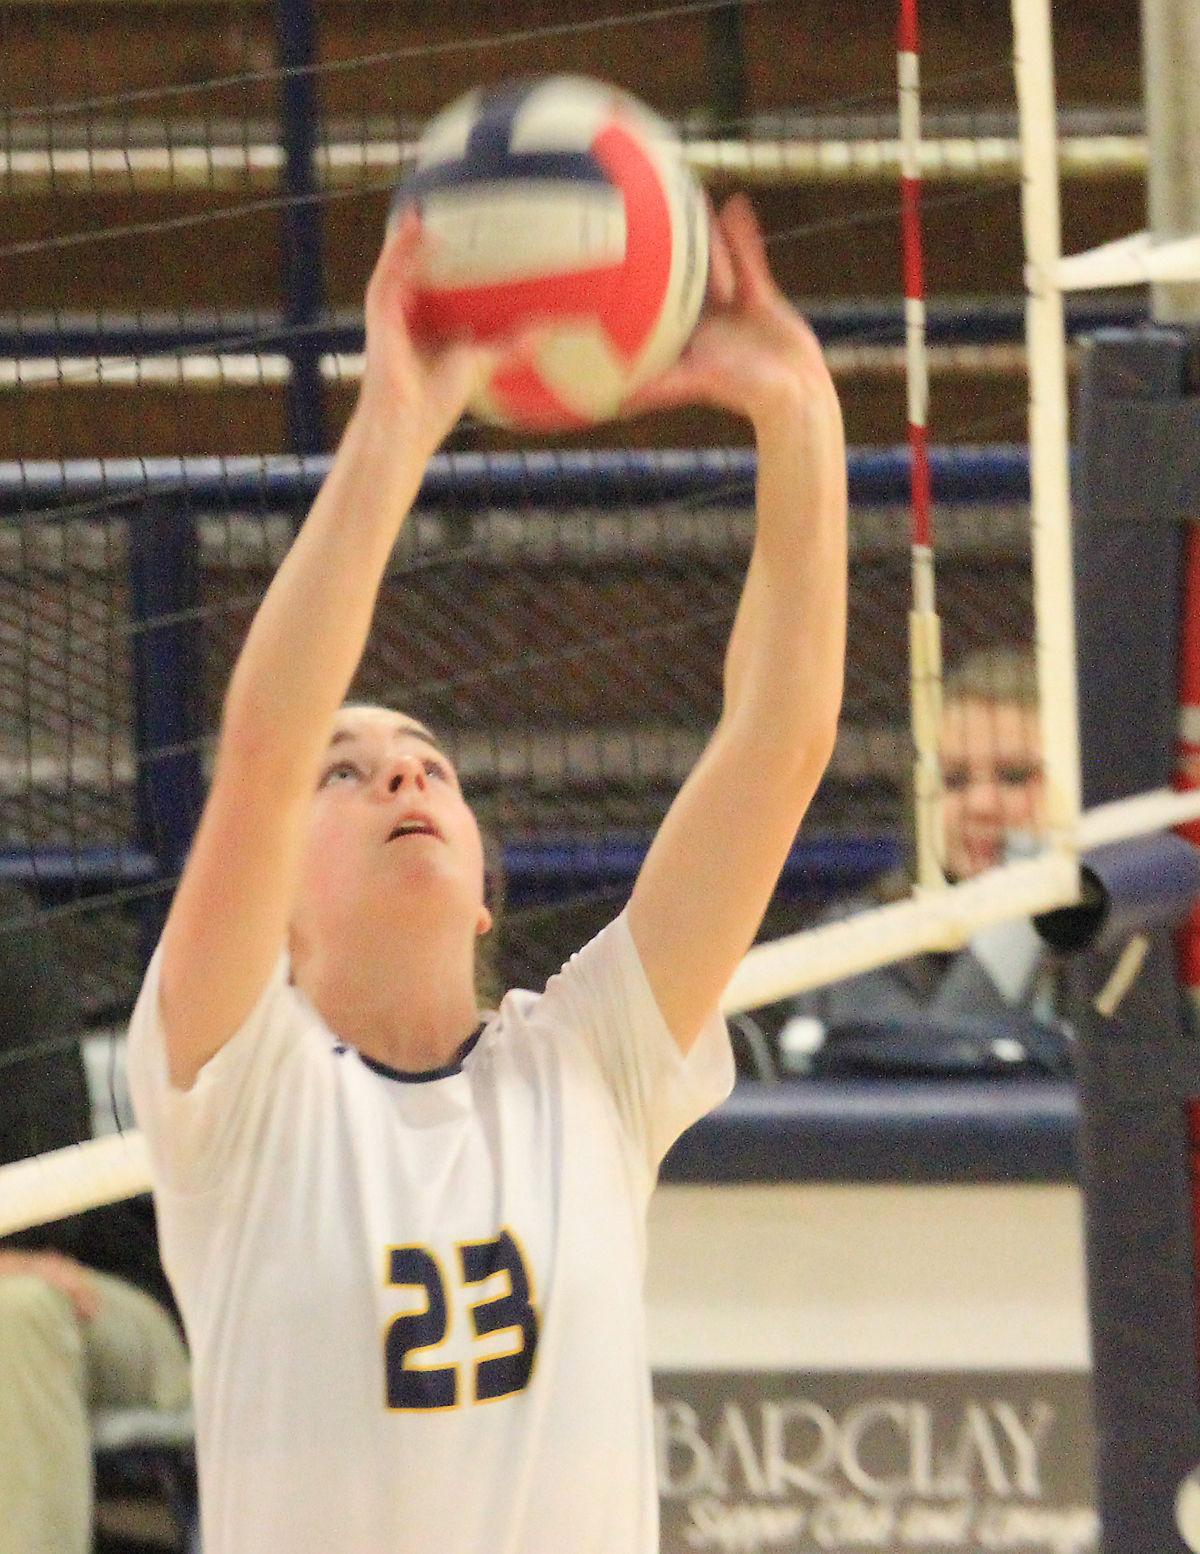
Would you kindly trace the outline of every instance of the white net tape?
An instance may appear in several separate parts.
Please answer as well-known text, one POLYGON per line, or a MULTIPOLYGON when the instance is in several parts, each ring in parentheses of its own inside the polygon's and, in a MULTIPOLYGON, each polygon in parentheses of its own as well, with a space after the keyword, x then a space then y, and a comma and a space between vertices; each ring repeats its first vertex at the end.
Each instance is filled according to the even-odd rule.
MULTIPOLYGON (((1076 899, 1079 853, 1092 844, 1177 824, 1200 812, 1195 796, 1150 795, 1080 816, 1067 474, 1066 353, 1061 290, 1078 283, 1092 286, 1197 276, 1199 238, 1154 249, 1143 236, 1065 263, 1059 253, 1058 175, 1145 168, 1145 144, 1137 135, 1057 139, 1051 75, 1047 0, 1014 0, 1021 113, 1019 146, 1010 136, 931 137, 920 150, 923 176, 988 178, 1021 170, 1030 294, 1028 369, 1031 377, 1034 583, 1049 847, 1039 856, 993 868, 975 879, 759 946, 750 951, 728 989, 723 1007, 731 1014, 930 949, 954 949, 988 924, 1036 914, 1076 899)), ((80 180, 92 189, 109 177, 153 189, 158 179, 176 189, 194 179, 213 189, 221 178, 277 180, 280 156, 275 144, 113 148, 57 144, 51 149, 34 146, 10 150, 0 175, 11 181, 80 180)), ((141 1135, 129 1133, 51 1153, 0 1171, 0 1235, 141 1192, 149 1186, 149 1162, 141 1135)), ((890 137, 782 138, 771 142, 692 141, 688 151, 696 167, 753 182, 873 178, 899 165, 899 143, 890 137)), ((359 176, 370 165, 391 176, 407 154, 402 140, 325 146, 318 171, 325 182, 359 176)), ((107 365, 98 358, 58 364, 54 382, 66 371, 100 383, 143 381, 160 367, 149 357, 107 365)), ((228 381, 240 358, 196 355, 161 362, 163 374, 228 381)), ((244 365, 248 375, 287 375, 287 362, 260 355, 244 365)), ((28 386, 42 369, 8 363, 11 385, 28 386)), ((894 372, 899 353, 874 362, 860 349, 854 364, 894 372)), ((338 376, 355 363, 330 360, 325 370, 338 376)))

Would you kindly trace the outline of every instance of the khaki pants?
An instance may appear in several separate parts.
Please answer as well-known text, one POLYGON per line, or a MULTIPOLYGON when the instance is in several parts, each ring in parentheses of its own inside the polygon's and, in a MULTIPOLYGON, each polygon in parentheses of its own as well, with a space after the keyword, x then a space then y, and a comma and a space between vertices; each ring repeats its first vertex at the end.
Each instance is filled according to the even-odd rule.
POLYGON ((93 1275, 101 1300, 94 1319, 80 1323, 67 1297, 35 1276, 13 1274, 0 1277, 0 1554, 86 1554, 92 1547, 93 1472, 89 1409, 114 1406, 182 1408, 188 1400, 188 1361, 174 1322, 156 1301, 123 1281, 100 1274, 93 1275))

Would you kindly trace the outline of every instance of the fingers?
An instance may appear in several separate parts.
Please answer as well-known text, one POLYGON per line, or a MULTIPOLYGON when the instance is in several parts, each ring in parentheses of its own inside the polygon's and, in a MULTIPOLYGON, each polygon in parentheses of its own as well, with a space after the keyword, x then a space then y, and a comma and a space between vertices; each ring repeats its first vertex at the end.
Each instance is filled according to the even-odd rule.
POLYGON ((485 355, 492 358, 491 367, 503 361, 527 361, 535 359, 542 347, 553 334, 553 326, 545 322, 536 322, 521 327, 507 337, 491 342, 486 346, 480 348, 485 355))
POLYGON ((711 201, 706 194, 705 198, 709 216, 709 262, 708 297, 717 307, 728 307, 735 301, 736 279, 730 250, 718 217, 711 201))
POLYGON ((418 209, 410 205, 398 213, 391 223, 367 287, 366 298, 368 309, 374 309, 384 303, 395 303, 403 312, 418 272, 422 247, 427 239, 418 209))
POLYGON ((738 297, 749 306, 762 306, 774 300, 778 290, 771 272, 764 239, 751 202, 745 194, 739 193, 731 197, 722 208, 718 221, 732 267, 738 297))
POLYGON ((692 402, 692 398, 683 387, 662 379, 657 379, 631 393, 622 400, 620 408, 623 415, 634 415, 647 412, 681 407, 692 402))
POLYGON ((709 402, 712 391, 711 375, 686 357, 628 395, 622 402, 622 413, 633 414, 649 411, 678 408, 709 402))
POLYGON ((484 342, 458 341, 445 349, 451 352, 465 353, 469 357, 474 371, 481 382, 500 368, 523 364, 536 360, 540 349, 553 333, 553 326, 544 322, 524 326, 505 336, 484 342))
POLYGON ((425 233, 419 208, 414 205, 400 207, 389 222, 382 253, 388 253, 412 256, 419 247, 425 233))

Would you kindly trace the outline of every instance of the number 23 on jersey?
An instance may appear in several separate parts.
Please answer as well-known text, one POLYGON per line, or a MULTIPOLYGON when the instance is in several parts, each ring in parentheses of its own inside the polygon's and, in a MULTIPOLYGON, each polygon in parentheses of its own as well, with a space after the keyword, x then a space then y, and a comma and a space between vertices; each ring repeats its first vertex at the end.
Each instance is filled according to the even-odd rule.
POLYGON ((521 1392, 531 1379, 538 1340, 539 1320, 526 1263, 515 1237, 507 1228, 491 1239, 458 1244, 455 1267, 449 1277, 434 1253, 422 1244, 388 1248, 387 1281, 389 1288, 415 1290, 423 1297, 423 1306, 393 1318, 385 1329, 384 1348, 387 1405, 390 1410, 449 1409, 464 1403, 484 1403, 521 1392), (455 1293, 462 1288, 469 1295, 495 1278, 489 1292, 468 1303, 474 1341, 505 1335, 506 1341, 498 1351, 492 1343, 485 1354, 465 1364, 434 1363, 426 1352, 442 1345, 449 1335, 455 1293))

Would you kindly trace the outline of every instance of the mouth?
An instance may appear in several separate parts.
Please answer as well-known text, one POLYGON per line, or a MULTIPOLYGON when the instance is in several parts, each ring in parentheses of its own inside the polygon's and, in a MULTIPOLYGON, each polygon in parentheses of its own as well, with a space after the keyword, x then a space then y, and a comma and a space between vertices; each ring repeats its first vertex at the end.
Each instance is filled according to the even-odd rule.
POLYGON ((425 819, 416 817, 411 817, 398 823, 391 831, 386 839, 388 843, 404 838, 414 836, 431 836, 439 840, 443 839, 440 832, 431 822, 425 819))

